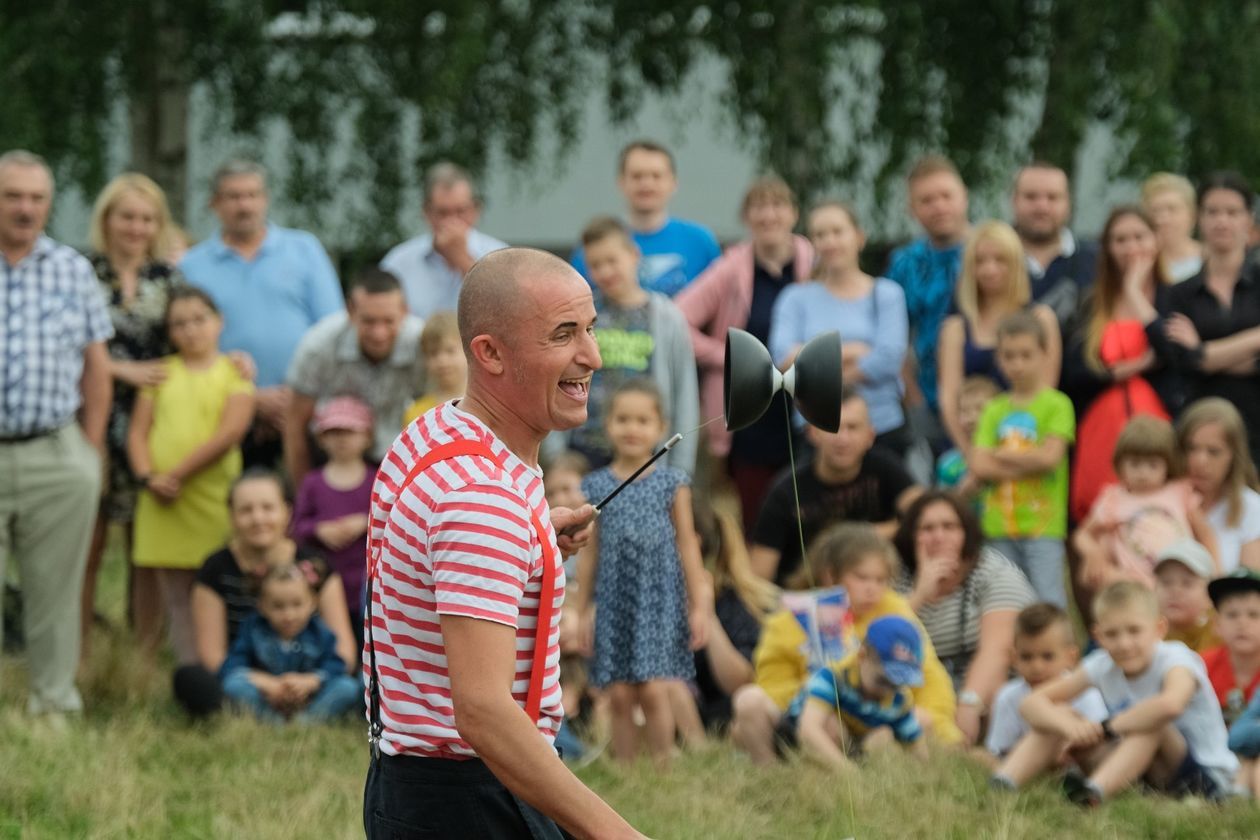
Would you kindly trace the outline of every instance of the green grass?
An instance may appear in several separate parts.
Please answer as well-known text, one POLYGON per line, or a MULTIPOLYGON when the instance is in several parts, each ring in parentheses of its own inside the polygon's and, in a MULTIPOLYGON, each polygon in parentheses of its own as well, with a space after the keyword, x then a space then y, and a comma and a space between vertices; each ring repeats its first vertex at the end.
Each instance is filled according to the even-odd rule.
MULTIPOLYGON (((90 711, 63 734, 35 725, 20 712, 26 675, 20 658, 0 663, 0 838, 221 838, 361 838, 360 803, 367 756, 363 725, 353 723, 322 729, 277 728, 231 718, 190 726, 170 702, 166 669, 149 670, 132 652, 128 638, 100 633, 81 682, 90 711)), ((1132 838, 1260 838, 1260 807, 1242 802, 1219 808, 1197 800, 1181 802, 1131 794, 1095 812, 1082 813, 1064 804, 1049 782, 1016 797, 987 791, 984 772, 957 755, 941 755, 922 766, 895 755, 883 757, 851 777, 836 778, 800 762, 758 770, 722 743, 683 756, 666 777, 645 764, 626 769, 600 761, 582 772, 583 779, 650 836, 660 838, 1132 838)), ((120 625, 122 573, 119 557, 109 558, 99 602, 120 625)))

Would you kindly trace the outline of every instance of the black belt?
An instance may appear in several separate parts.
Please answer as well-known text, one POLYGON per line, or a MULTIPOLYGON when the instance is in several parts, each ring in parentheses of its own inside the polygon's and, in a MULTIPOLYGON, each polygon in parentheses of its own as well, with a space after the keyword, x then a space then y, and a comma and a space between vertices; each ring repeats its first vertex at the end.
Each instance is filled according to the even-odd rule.
POLYGON ((61 427, 57 428, 37 431, 28 433, 13 435, 0 435, 0 444, 12 444, 28 442, 53 435, 60 431, 61 427))

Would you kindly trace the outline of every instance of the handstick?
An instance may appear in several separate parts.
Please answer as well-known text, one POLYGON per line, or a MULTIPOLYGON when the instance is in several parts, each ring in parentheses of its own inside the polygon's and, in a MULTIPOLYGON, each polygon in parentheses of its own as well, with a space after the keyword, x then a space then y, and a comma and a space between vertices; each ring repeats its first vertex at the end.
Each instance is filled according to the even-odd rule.
POLYGON ((683 438, 683 433, 676 433, 649 459, 633 473, 598 503, 594 506, 597 515, 602 511, 603 507, 620 493, 626 487, 633 482, 646 470, 666 453, 683 438))

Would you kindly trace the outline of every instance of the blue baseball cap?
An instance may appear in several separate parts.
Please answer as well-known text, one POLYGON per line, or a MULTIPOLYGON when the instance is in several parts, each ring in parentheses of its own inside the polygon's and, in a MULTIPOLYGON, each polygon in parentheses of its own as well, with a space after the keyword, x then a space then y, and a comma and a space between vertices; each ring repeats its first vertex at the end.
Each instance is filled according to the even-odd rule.
POLYGON ((898 616, 886 616, 873 621, 867 629, 865 644, 878 656, 886 677, 893 684, 899 686, 919 687, 923 684, 922 661, 922 642, 920 632, 910 621, 898 616))

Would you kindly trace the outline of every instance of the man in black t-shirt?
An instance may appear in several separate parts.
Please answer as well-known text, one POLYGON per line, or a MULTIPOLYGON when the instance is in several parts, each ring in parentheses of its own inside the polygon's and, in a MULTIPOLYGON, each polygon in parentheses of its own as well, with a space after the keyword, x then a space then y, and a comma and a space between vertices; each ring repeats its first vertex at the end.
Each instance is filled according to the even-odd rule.
MULTIPOLYGON (((897 457, 881 449, 873 449, 875 434, 864 399, 855 391, 846 387, 842 394, 842 417, 839 431, 833 434, 811 427, 806 432, 816 451, 812 459, 796 468, 796 481, 799 491, 801 524, 807 549, 817 534, 829 525, 842 521, 872 522, 889 539, 897 528, 897 518, 922 491, 897 457)), ((779 474, 768 493, 752 534, 750 560, 755 572, 782 586, 802 564, 791 470, 779 474)))

